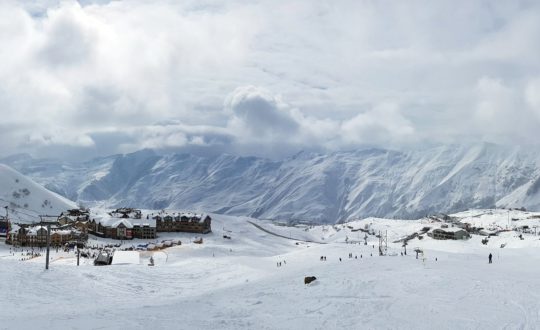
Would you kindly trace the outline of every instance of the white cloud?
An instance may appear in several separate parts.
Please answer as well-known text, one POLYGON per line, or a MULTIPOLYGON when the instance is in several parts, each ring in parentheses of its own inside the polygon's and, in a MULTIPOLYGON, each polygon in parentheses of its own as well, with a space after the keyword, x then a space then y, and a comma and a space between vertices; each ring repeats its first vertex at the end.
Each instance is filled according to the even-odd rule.
POLYGON ((472 98, 473 105, 469 115, 453 129, 449 136, 455 136, 457 140, 480 140, 504 144, 538 145, 536 134, 537 128, 540 123, 540 114, 537 103, 538 87, 538 78, 531 78, 518 83, 512 83, 501 78, 490 77, 486 76, 479 79, 473 91, 472 98))
POLYGON ((91 137, 83 133, 77 133, 65 130, 55 130, 50 132, 42 133, 34 133, 27 136, 25 143, 30 146, 35 147, 61 146, 82 147, 91 147, 95 145, 91 137))
POLYGON ((304 0, 282 1, 142 1, 73 0, 13 1, 0 3, 0 114, 2 118, 0 155, 23 151, 45 154, 55 145, 55 155, 67 144, 89 156, 148 147, 269 155, 282 155, 302 149, 335 150, 367 145, 394 147, 416 143, 480 140, 511 143, 533 143, 540 117, 539 85, 540 69, 540 7, 536 2, 510 2, 472 1, 456 6, 454 1, 384 2, 344 1, 327 3, 304 0), (167 126, 154 124, 165 121, 173 123, 167 126))
POLYGON ((530 81, 527 85, 525 91, 525 99, 527 104, 540 121, 540 78, 538 78, 530 81))
POLYGON ((368 111, 360 114, 342 124, 342 129, 344 142, 350 145, 388 145, 390 146, 403 145, 415 139, 415 130, 411 122, 401 114, 397 105, 392 103, 383 103, 368 111))

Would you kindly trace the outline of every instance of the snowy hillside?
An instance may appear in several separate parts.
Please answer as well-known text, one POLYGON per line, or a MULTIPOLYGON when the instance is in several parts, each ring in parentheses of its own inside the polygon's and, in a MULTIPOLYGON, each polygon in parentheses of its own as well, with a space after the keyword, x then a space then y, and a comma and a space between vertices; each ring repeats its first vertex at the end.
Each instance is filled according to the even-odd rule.
POLYGON ((46 189, 19 173, 5 165, 0 164, 0 205, 3 209, 7 205, 11 220, 18 222, 35 222, 39 221, 38 215, 57 215, 61 212, 76 206, 74 202, 72 202, 61 196, 46 189))
POLYGON ((200 210, 233 215, 248 215, 256 218, 313 223, 331 223, 369 216, 412 219, 439 212, 450 213, 475 208, 486 208, 495 206, 540 209, 540 150, 504 147, 491 144, 479 144, 471 147, 459 146, 444 146, 403 152, 375 149, 341 152, 325 155, 300 153, 293 157, 278 161, 261 158, 224 155, 213 157, 203 157, 186 154, 158 155, 150 150, 98 159, 82 163, 32 159, 24 155, 3 160, 49 189, 89 206, 96 205, 111 207, 126 206, 155 209, 170 208, 200 210))
MULTIPOLYGON (((0 280, 4 285, 4 303, 0 313, 5 328, 150 329, 385 329, 536 329, 540 321, 539 308, 539 236, 529 231, 520 238, 515 231, 502 232, 482 245, 482 236, 474 235, 470 240, 438 241, 427 236, 410 240, 408 255, 402 255, 402 242, 392 242, 426 226, 441 227, 442 223, 425 219, 410 221, 383 219, 366 219, 338 225, 288 227, 245 217, 213 215, 213 232, 204 236, 203 244, 194 244, 197 233, 161 233, 160 239, 176 238, 182 241, 182 245, 156 251, 128 251, 119 255, 120 261, 112 266, 95 267, 89 259, 82 258, 78 268, 75 253, 52 249, 50 270, 44 271, 44 255, 30 258, 26 249, 13 250, 0 239, 0 280), (368 234, 365 243, 357 228, 367 228, 375 232, 388 232, 388 256, 377 256, 378 237, 368 234), (308 285, 304 284, 304 276, 315 276, 318 280, 308 285), (421 247, 423 254, 417 259, 412 249, 421 247), (487 264, 490 252, 493 256, 493 264, 487 264), (150 256, 156 265, 148 267, 150 256), (322 244, 303 240, 320 240, 322 244), (232 239, 222 238, 225 233, 232 239)), ((454 215, 461 221, 481 225, 507 227, 510 218, 512 228, 526 224, 532 227, 540 224, 540 214, 502 210, 477 210, 454 215)), ((94 246, 120 242, 92 237, 89 243, 94 246)), ((123 241, 123 247, 137 246, 146 240, 123 241)))

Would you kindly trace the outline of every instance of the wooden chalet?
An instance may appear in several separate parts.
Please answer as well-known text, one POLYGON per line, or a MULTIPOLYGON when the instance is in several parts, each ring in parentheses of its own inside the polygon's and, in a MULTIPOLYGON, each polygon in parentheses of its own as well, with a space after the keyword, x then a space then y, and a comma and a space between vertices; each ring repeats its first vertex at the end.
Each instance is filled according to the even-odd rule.
POLYGON ((142 214, 140 210, 128 208, 122 208, 109 213, 109 217, 89 220, 87 224, 88 232, 100 237, 127 240, 135 238, 146 239, 155 239, 157 236, 157 232, 181 232, 200 233, 205 234, 211 232, 211 219, 210 215, 189 213, 175 213, 171 214, 161 213, 155 216, 149 214, 142 218, 142 214))
POLYGON ((173 214, 171 215, 167 214, 154 216, 153 218, 156 222, 156 228, 158 232, 188 232, 205 234, 211 232, 211 218, 209 215, 188 213, 173 214))
POLYGON ((90 215, 90 211, 86 209, 70 209, 66 211, 61 213, 59 218, 64 217, 68 218, 74 221, 77 220, 89 220, 90 215))
POLYGON ((428 232, 428 236, 432 237, 433 239, 444 240, 449 240, 447 239, 456 240, 463 240, 468 239, 470 238, 470 234, 466 231, 464 229, 453 227, 449 227, 451 228, 442 228, 434 229, 430 232, 428 232))
POLYGON ((61 213, 57 220, 61 225, 63 225, 78 222, 85 222, 89 220, 90 218, 90 214, 88 210, 80 209, 72 209, 61 213))
MULTIPOLYGON (((40 247, 45 247, 47 244, 47 227, 39 225, 37 226, 24 226, 14 225, 5 243, 19 246, 40 247)), ((70 230, 54 228, 51 228, 50 242, 51 246, 61 246, 73 239, 74 233, 70 230)))
POLYGON ((152 239, 156 238, 156 229, 155 222, 151 220, 133 219, 103 218, 105 219, 92 220, 88 222, 88 228, 89 232, 97 236, 116 239, 127 240, 135 238, 148 239, 152 239))

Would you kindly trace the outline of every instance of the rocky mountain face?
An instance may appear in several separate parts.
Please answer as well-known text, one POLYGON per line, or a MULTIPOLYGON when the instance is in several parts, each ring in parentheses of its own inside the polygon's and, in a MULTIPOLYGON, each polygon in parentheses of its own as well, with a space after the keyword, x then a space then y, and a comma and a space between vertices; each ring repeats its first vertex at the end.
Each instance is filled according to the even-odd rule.
POLYGON ((278 161, 261 158, 225 155, 204 157, 187 154, 172 154, 160 155, 150 150, 96 159, 85 162, 68 162, 34 159, 24 155, 14 156, 1 160, 49 189, 77 202, 90 206, 97 205, 109 207, 128 206, 153 209, 169 208, 195 210, 293 222, 332 223, 366 216, 416 218, 439 212, 449 213, 472 208, 485 208, 497 206, 540 209, 540 150, 529 150, 517 147, 513 148, 489 144, 480 144, 473 146, 444 146, 412 151, 397 151, 374 149, 332 153, 327 155, 303 153, 278 161))

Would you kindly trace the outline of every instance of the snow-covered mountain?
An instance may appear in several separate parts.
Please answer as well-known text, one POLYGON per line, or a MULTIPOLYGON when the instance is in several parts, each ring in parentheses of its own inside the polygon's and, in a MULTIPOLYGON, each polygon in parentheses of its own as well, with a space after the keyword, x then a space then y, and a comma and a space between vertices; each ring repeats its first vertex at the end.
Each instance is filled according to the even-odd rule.
POLYGON ((39 215, 57 215, 61 212, 76 206, 76 204, 57 194, 48 190, 7 166, 0 164, 0 208, 7 206, 10 213, 10 218, 17 222, 35 222, 39 221, 39 215))
POLYGON ((49 189, 89 206, 96 205, 109 207, 130 206, 153 209, 169 208, 199 210, 234 215, 245 215, 258 218, 317 223, 329 223, 366 216, 416 218, 435 212, 451 213, 472 208, 486 208, 496 206, 519 207, 540 210, 540 151, 482 143, 474 146, 443 146, 420 150, 400 151, 373 149, 334 153, 326 155, 301 153, 287 159, 276 161, 262 158, 225 155, 204 157, 187 154, 172 154, 160 155, 150 150, 96 159, 83 163, 33 159, 23 154, 2 160, 49 189))

